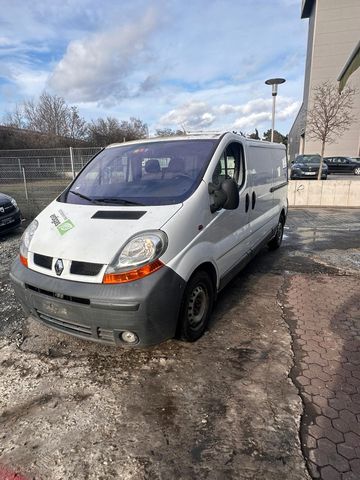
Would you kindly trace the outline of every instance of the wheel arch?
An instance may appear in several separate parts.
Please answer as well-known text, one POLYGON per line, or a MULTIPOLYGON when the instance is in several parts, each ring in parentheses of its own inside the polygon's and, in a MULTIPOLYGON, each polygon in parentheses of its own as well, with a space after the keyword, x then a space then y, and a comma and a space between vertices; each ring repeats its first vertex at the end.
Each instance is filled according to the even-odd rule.
POLYGON ((188 281, 193 277, 196 272, 201 271, 205 271, 209 276, 213 285, 215 296, 218 288, 218 275, 216 270, 214 266, 211 262, 203 262, 197 266, 191 274, 188 280, 188 281))
POLYGON ((281 220, 281 219, 283 220, 283 224, 285 224, 286 219, 286 215, 285 208, 281 208, 283 209, 281 210, 279 219, 281 220))

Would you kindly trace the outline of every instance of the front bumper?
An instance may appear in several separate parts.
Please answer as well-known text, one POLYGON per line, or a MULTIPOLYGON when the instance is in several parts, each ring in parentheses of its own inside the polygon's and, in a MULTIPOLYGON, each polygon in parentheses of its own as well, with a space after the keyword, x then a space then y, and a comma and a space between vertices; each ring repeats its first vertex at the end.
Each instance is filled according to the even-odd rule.
POLYGON ((171 269, 166 266, 139 281, 116 285, 108 285, 69 281, 45 275, 26 268, 16 258, 11 268, 10 276, 16 294, 26 314, 53 328, 78 337, 103 343, 125 345, 120 338, 122 331, 130 331, 137 334, 139 341, 135 346, 140 347, 159 343, 175 336, 178 315, 185 285, 185 281, 171 269))
MULTIPOLYGON (((317 180, 318 176, 318 172, 301 172, 297 171, 299 172, 291 172, 290 178, 294 180, 299 179, 312 179, 317 180)), ((327 177, 327 172, 322 171, 321 179, 326 179, 327 177)))
POLYGON ((11 212, 11 213, 5 216, 1 216, 0 219, 0 234, 6 233, 19 227, 21 223, 21 213, 19 209, 18 208, 15 212, 11 212))

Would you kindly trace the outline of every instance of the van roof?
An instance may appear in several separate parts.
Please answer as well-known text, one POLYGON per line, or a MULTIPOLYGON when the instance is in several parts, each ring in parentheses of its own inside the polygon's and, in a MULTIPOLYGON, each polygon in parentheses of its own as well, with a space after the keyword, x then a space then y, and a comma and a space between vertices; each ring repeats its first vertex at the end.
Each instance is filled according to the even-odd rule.
POLYGON ((240 134, 235 132, 225 131, 201 131, 197 132, 190 132, 183 135, 165 136, 160 136, 140 139, 127 142, 109 144, 106 148, 110 148, 122 146, 125 144, 128 145, 133 145, 144 143, 152 143, 166 141, 193 140, 200 140, 198 139, 207 140, 211 139, 214 140, 219 139, 226 135, 235 140, 240 138, 253 145, 261 146, 269 146, 275 148, 281 147, 286 148, 283 144, 276 143, 272 143, 267 141, 251 139, 247 138, 240 134))

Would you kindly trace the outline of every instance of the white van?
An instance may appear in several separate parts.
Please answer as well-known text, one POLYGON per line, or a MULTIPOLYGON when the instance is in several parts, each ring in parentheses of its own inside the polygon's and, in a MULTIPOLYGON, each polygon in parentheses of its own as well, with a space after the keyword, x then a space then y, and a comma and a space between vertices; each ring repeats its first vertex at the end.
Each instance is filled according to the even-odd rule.
POLYGON ((167 138, 158 138, 111 145, 104 149, 89 162, 65 191, 38 215, 23 234, 19 258, 12 264, 11 277, 17 295, 26 313, 56 329, 76 336, 110 344, 141 346, 154 344, 173 337, 194 341, 202 335, 207 325, 216 295, 265 244, 274 249, 280 246, 287 213, 287 166, 286 151, 283 145, 247 139, 235 133, 223 133, 167 138))

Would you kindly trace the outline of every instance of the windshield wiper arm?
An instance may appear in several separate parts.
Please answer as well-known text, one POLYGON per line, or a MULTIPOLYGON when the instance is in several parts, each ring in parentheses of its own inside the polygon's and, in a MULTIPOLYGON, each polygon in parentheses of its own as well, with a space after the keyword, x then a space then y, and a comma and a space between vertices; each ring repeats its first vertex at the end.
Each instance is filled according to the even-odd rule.
POLYGON ((82 198, 92 203, 97 204, 98 202, 98 201, 78 192, 71 190, 69 190, 69 192, 82 198))
POLYGON ((96 198, 96 202, 103 203, 109 203, 122 205, 126 205, 143 206, 144 204, 138 202, 120 198, 116 197, 106 197, 102 198, 96 198))

